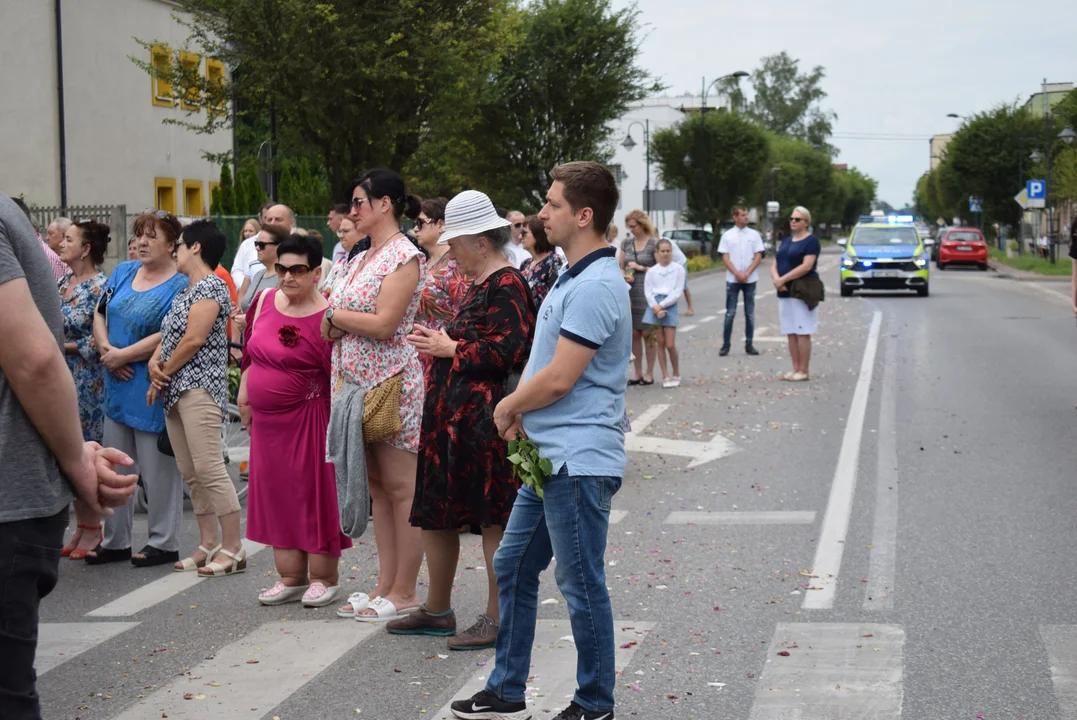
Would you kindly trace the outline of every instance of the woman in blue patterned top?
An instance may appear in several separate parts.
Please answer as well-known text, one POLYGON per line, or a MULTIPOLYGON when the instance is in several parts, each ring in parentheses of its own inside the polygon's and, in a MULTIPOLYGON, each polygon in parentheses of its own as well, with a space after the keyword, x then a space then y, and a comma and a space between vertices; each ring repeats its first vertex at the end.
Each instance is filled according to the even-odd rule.
MULTIPOLYGON (((70 225, 59 244, 59 257, 71 270, 59 283, 64 324, 64 355, 73 376, 78 396, 79 412, 85 441, 102 442, 104 414, 104 370, 93 335, 93 316, 107 279, 100 270, 110 238, 110 230, 107 225, 93 220, 70 225)), ((61 554, 74 560, 83 559, 101 540, 101 519, 77 498, 74 502, 78 528, 70 541, 61 554)))
POLYGON ((189 279, 189 289, 176 297, 162 323, 161 344, 149 362, 151 384, 146 399, 150 405, 163 398, 168 435, 184 480, 190 485, 192 503, 200 533, 200 545, 193 555, 174 565, 175 571, 198 571, 203 577, 218 577, 244 571, 247 565, 240 534, 240 507, 236 491, 226 469, 221 446, 221 428, 228 401, 227 363, 228 349, 227 323, 231 308, 228 286, 214 273, 227 244, 224 233, 210 220, 199 220, 185 227, 176 248, 176 268, 189 279))
POLYGON ((146 398, 150 385, 148 361, 160 343, 162 321, 175 296, 187 288, 188 279, 177 271, 173 254, 182 227, 174 215, 161 210, 144 212, 134 222, 138 260, 120 263, 110 276, 94 320, 94 334, 105 369, 104 445, 120 449, 136 461, 130 472, 141 474, 148 503, 148 544, 136 554, 131 554, 134 499, 106 519, 102 543, 85 559, 90 565, 129 560, 136 566, 151 566, 178 561, 178 535, 183 503, 183 482, 174 458, 158 450, 158 437, 165 428, 164 410, 160 401, 147 407, 146 398))

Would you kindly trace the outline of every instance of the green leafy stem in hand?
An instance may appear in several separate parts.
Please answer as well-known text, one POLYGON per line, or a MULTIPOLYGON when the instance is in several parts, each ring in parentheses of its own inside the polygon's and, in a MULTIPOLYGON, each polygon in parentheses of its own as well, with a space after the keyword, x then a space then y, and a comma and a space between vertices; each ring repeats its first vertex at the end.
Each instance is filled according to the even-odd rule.
POLYGON ((541 457, 537 446, 529 439, 520 435, 517 440, 510 441, 508 446, 509 454, 508 460, 514 465, 514 476, 520 479, 523 485, 532 488, 539 498, 544 498, 543 485, 544 481, 552 473, 553 467, 552 462, 548 459, 541 457))

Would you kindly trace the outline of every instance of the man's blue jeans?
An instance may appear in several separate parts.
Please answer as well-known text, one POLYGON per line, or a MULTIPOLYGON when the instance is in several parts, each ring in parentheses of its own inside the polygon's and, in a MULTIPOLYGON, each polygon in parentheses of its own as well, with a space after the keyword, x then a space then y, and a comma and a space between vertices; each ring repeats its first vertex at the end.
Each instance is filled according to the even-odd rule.
POLYGON ((733 328, 738 302, 738 294, 743 291, 744 299, 745 321, 745 344, 750 346, 753 342, 754 332, 754 307, 756 283, 739 283, 727 282, 727 292, 723 347, 730 347, 733 328))
POLYGON ((521 486, 493 564, 499 588, 500 625, 496 644, 495 665, 485 689, 508 702, 523 702, 527 679, 531 672, 531 655, 537 620, 539 576, 556 556, 555 580, 566 600, 577 653, 577 689, 574 700, 588 712, 612 712, 614 705, 615 674, 613 617, 606 581, 604 557, 612 498, 621 486, 621 477, 569 476, 566 469, 544 481, 544 499, 539 499, 533 490, 521 486))

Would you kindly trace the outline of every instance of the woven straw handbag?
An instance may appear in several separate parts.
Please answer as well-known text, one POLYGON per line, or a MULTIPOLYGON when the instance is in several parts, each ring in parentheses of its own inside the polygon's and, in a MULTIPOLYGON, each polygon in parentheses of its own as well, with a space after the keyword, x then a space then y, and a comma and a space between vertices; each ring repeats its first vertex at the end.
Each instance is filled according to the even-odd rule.
POLYGON ((397 374, 380 383, 369 391, 364 398, 363 415, 363 424, 364 440, 368 443, 380 442, 400 432, 401 428, 400 403, 402 384, 402 374, 397 374))

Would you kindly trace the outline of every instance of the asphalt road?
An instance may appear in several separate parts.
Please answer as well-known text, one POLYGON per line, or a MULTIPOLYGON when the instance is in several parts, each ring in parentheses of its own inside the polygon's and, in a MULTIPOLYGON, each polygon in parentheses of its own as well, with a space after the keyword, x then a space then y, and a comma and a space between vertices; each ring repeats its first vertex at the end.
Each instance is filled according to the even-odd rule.
MULTIPOLYGON (((729 357, 719 358, 725 276, 714 274, 692 279, 696 316, 681 318, 682 388, 628 388, 634 427, 625 484, 615 499, 606 565, 618 630, 618 717, 743 719, 1030 718, 1077 718, 1077 611, 1073 611, 1077 503, 1073 443, 1077 333, 1063 283, 1018 283, 975 271, 932 272, 932 297, 871 294, 842 299, 836 293, 837 255, 823 257, 830 292, 822 310, 809 384, 779 383, 777 374, 790 368, 768 280, 759 284, 756 358, 745 356, 738 338, 729 357)), ((62 561, 60 585, 43 604, 39 689, 48 720, 123 718, 443 718, 446 703, 480 686, 492 666, 492 652, 455 653, 436 638, 398 638, 320 610, 258 606, 256 593, 275 581, 270 551, 255 554, 245 575, 217 580, 193 580, 169 571, 62 561)), ((564 603, 547 571, 529 693, 536 718, 549 718, 567 704, 574 686, 574 656, 564 603)), ((456 610, 463 626, 482 608, 484 570, 478 544, 469 536, 457 577, 456 610)), ((376 566, 372 539, 367 538, 341 560, 346 590, 370 589, 376 566)), ((184 514, 184 550, 196 545, 194 519, 184 514)))

